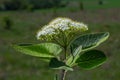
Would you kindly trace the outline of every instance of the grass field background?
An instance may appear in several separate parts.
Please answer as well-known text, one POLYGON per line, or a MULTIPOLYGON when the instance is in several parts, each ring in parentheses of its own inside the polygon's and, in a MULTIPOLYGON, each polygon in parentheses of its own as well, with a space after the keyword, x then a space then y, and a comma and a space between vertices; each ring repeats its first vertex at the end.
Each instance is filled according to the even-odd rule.
POLYGON ((49 69, 47 63, 45 63, 39 58, 37 58, 30 56, 25 55, 15 51, 11 46, 11 44, 20 43, 39 43, 39 42, 36 38, 36 32, 44 25, 48 23, 48 22, 56 17, 68 17, 73 19, 74 20, 86 23, 88 25, 89 31, 90 32, 110 32, 110 39, 98 47, 96 48, 105 52, 105 53, 108 57, 108 58, 107 62, 103 65, 95 69, 89 71, 87 70, 79 69, 78 67, 74 67, 77 69, 73 72, 68 73, 67 78, 69 80, 120 80, 120 61, 119 63, 120 57, 120 42, 119 44, 120 38, 120 0, 104 0, 104 4, 102 5, 98 5, 97 0, 83 0, 84 6, 85 7, 84 11, 80 11, 79 6, 79 0, 74 0, 70 2, 68 7, 64 8, 55 9, 51 9, 35 10, 34 12, 20 11, 12 11, 0 12, 0 80, 53 80, 54 72, 56 72, 49 69), (3 26, 3 18, 5 17, 7 16, 12 20, 14 24, 11 29, 12 30, 5 30, 3 26))

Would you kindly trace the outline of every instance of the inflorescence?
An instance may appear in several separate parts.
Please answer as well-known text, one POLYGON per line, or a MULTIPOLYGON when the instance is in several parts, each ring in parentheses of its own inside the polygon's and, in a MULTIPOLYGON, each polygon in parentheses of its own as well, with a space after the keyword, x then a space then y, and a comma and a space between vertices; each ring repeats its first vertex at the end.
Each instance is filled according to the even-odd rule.
POLYGON ((80 22, 74 21, 68 18, 57 18, 52 21, 47 25, 43 26, 43 28, 38 31, 37 35, 37 39, 41 40, 50 41, 56 38, 57 40, 59 37, 63 37, 63 36, 67 37, 71 37, 81 32, 88 30, 87 24, 86 26, 85 24, 80 22))

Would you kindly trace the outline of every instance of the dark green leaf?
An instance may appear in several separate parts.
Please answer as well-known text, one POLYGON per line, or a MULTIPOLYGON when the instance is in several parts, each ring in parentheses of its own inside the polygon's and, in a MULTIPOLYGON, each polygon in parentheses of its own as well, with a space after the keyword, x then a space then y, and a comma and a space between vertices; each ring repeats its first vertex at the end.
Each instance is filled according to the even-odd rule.
POLYGON ((25 54, 27 54, 33 56, 40 57, 49 58, 57 56, 62 50, 62 49, 59 45, 51 43, 43 43, 39 44, 28 44, 14 45, 13 47, 20 52, 21 52, 25 54))
POLYGON ((52 58, 49 64, 49 67, 53 69, 61 69, 73 71, 73 69, 68 66, 63 62, 58 60, 59 59, 53 58, 52 58))
POLYGON ((103 42, 109 37, 109 33, 107 32, 103 33, 90 34, 84 35, 77 38, 72 42, 70 46, 71 46, 73 50, 77 48, 77 47, 81 45, 82 47, 82 51, 90 50, 91 49, 96 47, 103 42))
POLYGON ((95 50, 91 50, 91 51, 86 52, 79 57, 76 62, 77 63, 79 67, 81 67, 85 69, 91 69, 96 67, 104 63, 106 60, 107 59, 105 55, 102 51, 95 50))

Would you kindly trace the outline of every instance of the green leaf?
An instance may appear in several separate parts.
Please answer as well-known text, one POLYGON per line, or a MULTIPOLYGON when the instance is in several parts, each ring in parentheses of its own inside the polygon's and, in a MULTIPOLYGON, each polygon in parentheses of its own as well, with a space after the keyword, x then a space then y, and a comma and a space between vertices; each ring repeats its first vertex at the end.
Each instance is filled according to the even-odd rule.
POLYGON ((77 63, 79 67, 86 69, 92 69, 103 64, 106 60, 107 59, 105 55, 102 51, 95 50, 91 50, 91 51, 86 52, 79 57, 76 62, 77 63))
POLYGON ((77 47, 81 45, 82 47, 82 51, 84 51, 92 49, 96 47, 103 42, 109 37, 109 33, 107 32, 103 32, 101 33, 91 34, 83 35, 77 38, 72 42, 70 46, 71 46, 73 50, 77 48, 77 47))
POLYGON ((80 51, 81 53, 82 46, 79 46, 74 52, 71 56, 70 54, 70 57, 67 59, 66 64, 70 66, 73 66, 76 61, 79 57, 80 51))
POLYGON ((54 57, 59 55, 57 54, 61 54, 59 53, 63 50, 62 49, 59 45, 52 43, 42 43, 40 44, 28 44, 14 45, 13 47, 20 52, 21 52, 28 55, 39 57, 45 58, 49 58, 54 57))
POLYGON ((53 58, 52 58, 49 64, 49 67, 53 69, 62 69, 72 71, 74 70, 68 66, 63 62, 58 60, 59 59, 53 58))

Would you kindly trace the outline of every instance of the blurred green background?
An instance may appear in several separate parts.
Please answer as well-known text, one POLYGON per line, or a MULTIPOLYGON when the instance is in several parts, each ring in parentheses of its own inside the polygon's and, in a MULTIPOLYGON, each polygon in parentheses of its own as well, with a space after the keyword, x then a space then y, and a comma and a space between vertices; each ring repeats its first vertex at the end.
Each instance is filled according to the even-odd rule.
POLYGON ((20 43, 39 43, 39 42, 36 38, 36 33, 42 26, 46 24, 53 19, 57 17, 68 17, 74 20, 86 23, 87 24, 89 28, 89 32, 110 32, 110 38, 104 43, 98 47, 96 48, 103 51, 104 51, 108 58, 107 62, 101 66, 95 69, 91 70, 86 70, 80 69, 76 67, 75 68, 74 72, 69 72, 67 76, 67 80, 120 80, 120 61, 119 63, 120 57, 120 5, 120 0, 0 0, 0 80, 53 80, 53 78, 55 71, 50 70, 48 67, 48 63, 45 63, 39 58, 34 57, 26 55, 20 53, 15 51, 11 46, 11 44, 20 43))

